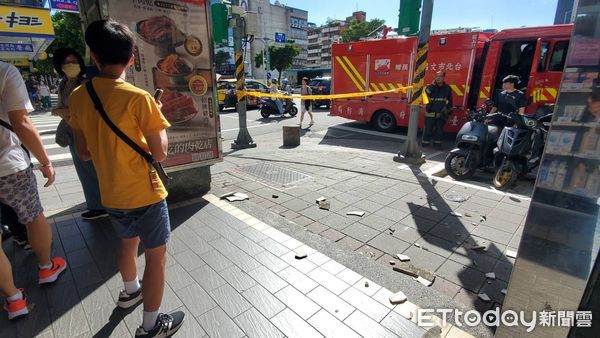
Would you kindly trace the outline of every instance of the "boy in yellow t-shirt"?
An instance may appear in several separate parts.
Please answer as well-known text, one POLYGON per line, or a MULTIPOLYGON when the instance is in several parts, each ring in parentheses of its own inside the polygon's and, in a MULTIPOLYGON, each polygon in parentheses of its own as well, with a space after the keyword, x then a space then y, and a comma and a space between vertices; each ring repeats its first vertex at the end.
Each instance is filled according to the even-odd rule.
MULTIPOLYGON (((142 325, 136 330, 136 337, 172 336, 182 325, 184 314, 180 311, 169 314, 158 314, 164 290, 166 247, 170 234, 170 223, 166 201, 167 191, 159 180, 152 180, 150 176, 151 167, 144 158, 118 137, 109 127, 96 109, 85 86, 79 86, 70 96, 71 123, 78 153, 82 160, 93 160, 98 176, 102 202, 121 241, 118 264, 124 283, 124 290, 119 294, 118 307, 129 308, 143 300, 144 312, 142 325), (144 246, 146 263, 142 289, 137 273, 137 252, 140 240, 144 246)), ((160 162, 167 157, 167 137, 165 129, 170 126, 151 95, 123 80, 125 69, 133 63, 134 38, 132 33, 126 26, 111 20, 102 20, 91 23, 84 34, 94 62, 100 70, 100 75, 90 80, 110 120, 126 135, 160 162)))

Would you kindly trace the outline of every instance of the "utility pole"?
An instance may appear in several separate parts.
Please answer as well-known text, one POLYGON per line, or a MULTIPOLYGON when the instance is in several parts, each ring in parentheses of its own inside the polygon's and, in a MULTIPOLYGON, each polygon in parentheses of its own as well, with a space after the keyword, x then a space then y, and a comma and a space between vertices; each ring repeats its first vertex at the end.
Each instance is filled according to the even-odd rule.
POLYGON ((230 21, 236 23, 233 27, 234 41, 235 65, 236 86, 237 94, 237 108, 239 123, 239 130, 237 138, 231 145, 231 149, 240 149, 253 148, 257 146, 254 142, 248 131, 247 124, 247 106, 245 90, 245 76, 244 57, 242 40, 245 35, 245 29, 244 22, 239 13, 243 10, 239 6, 239 0, 232 0, 232 17, 230 21))
POLYGON ((420 150, 417 139, 418 126, 420 114, 420 101, 424 87, 424 78, 427 65, 428 42, 430 33, 433 5, 433 0, 423 0, 419 33, 419 43, 417 55, 417 61, 415 67, 415 76, 413 80, 410 101, 410 111, 408 132, 406 141, 404 142, 403 149, 394 157, 394 161, 410 164, 421 164, 425 162, 425 157, 420 150))

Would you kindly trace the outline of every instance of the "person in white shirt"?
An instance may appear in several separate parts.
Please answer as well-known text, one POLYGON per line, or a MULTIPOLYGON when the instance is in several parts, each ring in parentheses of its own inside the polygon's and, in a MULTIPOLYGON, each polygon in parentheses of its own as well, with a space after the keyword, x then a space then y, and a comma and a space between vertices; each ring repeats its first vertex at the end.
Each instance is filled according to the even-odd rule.
POLYGON ((45 81, 41 81, 39 86, 38 87, 38 94, 40 98, 42 105, 43 108, 51 108, 51 104, 49 87, 47 85, 45 81))
MULTIPOLYGON (((38 266, 39 284, 50 284, 56 281, 61 273, 66 269, 66 261, 59 257, 51 258, 52 229, 44 215, 30 158, 30 153, 40 162, 39 168, 43 176, 47 178, 46 187, 50 186, 54 181, 55 175, 52 165, 43 145, 40 135, 27 114, 34 110, 29 98, 24 82, 19 72, 14 66, 0 61, 0 201, 14 210, 20 222, 26 225, 30 244, 38 260, 38 266)), ((17 289, 14 284, 10 264, 4 252, 0 249, 0 292, 7 297, 4 305, 10 320, 28 314, 27 300, 22 289, 17 289)))

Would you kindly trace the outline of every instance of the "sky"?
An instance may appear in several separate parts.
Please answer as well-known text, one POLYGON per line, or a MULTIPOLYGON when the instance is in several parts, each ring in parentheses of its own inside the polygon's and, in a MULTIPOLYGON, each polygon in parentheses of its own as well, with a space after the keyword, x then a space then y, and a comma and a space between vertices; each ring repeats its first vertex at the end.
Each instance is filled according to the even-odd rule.
MULTIPOLYGON (((439 29, 461 27, 473 27, 501 29, 528 26, 553 25, 557 0, 434 0, 434 5, 432 21, 432 29, 439 29)), ((309 21, 319 25, 326 22, 327 18, 338 19, 344 19, 357 9, 367 12, 367 20, 375 18, 385 19, 386 24, 396 28, 398 24, 398 13, 400 0, 279 0, 283 4, 308 11, 309 21)))

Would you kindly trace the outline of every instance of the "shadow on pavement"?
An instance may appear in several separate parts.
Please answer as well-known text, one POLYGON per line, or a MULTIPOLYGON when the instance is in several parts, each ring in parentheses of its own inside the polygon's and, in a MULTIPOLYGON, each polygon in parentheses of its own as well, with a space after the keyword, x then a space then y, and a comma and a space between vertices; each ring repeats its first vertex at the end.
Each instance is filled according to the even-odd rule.
POLYGON ((413 219, 419 233, 426 244, 421 243, 424 250, 448 257, 453 254, 453 261, 446 261, 437 271, 436 275, 456 284, 469 291, 462 290, 453 298, 459 302, 466 303, 481 312, 485 312, 491 308, 502 305, 504 298, 501 290, 506 288, 507 283, 498 279, 487 279, 485 274, 494 271, 497 265, 496 261, 513 265, 505 256, 503 250, 490 241, 474 237, 470 234, 477 225, 480 215, 472 215, 476 218, 459 217, 450 213, 460 207, 460 202, 447 201, 436 189, 436 180, 430 182, 427 178, 420 176, 421 170, 415 167, 410 167, 422 188, 427 194, 426 203, 409 202, 408 206, 413 219), (478 298, 478 293, 485 293, 491 298, 491 302, 485 302, 478 298), (438 217, 442 220, 432 226, 431 218, 438 217), (473 248, 479 245, 485 246, 485 249, 477 250, 473 248))
MULTIPOLYGON (((117 266, 117 254, 120 242, 108 218, 86 221, 77 216, 73 218, 56 221, 52 227, 53 232, 52 255, 66 258, 69 267, 53 285, 42 287, 38 286, 37 260, 32 252, 15 245, 12 240, 4 240, 1 244, 13 267, 14 279, 17 287, 25 289, 31 309, 29 315, 16 322, 9 322, 5 313, 0 313, 0 337, 32 337, 52 329, 55 335, 67 336, 65 332, 83 334, 88 331, 87 324, 95 337, 131 335, 135 329, 134 325, 139 325, 141 318, 130 317, 131 323, 127 329, 124 322, 126 316, 136 309, 124 311, 116 307, 116 299, 123 285, 117 266), (99 318, 111 317, 108 322, 98 322, 99 318)), ((169 211, 173 231, 206 206, 208 202, 201 200, 193 204, 169 211)), ((49 218, 50 223, 55 218, 68 215, 78 208, 72 208, 49 218)), ((141 259, 138 266, 141 275, 143 264, 141 259)), ((141 248, 139 254, 144 254, 141 248)))

